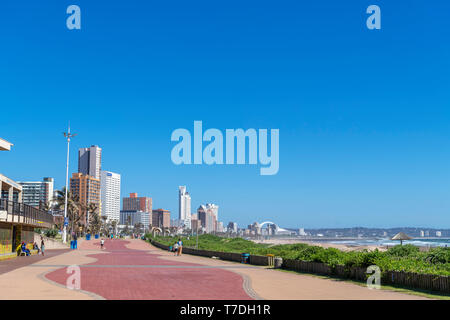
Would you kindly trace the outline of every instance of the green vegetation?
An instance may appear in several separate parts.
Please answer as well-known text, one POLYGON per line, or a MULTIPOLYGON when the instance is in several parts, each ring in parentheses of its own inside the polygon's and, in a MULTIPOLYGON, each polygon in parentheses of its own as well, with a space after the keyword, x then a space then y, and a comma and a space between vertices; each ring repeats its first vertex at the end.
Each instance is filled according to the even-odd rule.
MULTIPOLYGON (((420 252, 418 247, 410 245, 396 246, 391 248, 385 252, 377 251, 358 251, 346 252, 333 248, 325 248, 303 244, 295 244, 271 246, 264 244, 258 244, 251 241, 240 238, 223 238, 212 235, 199 235, 198 248, 202 250, 243 253, 248 253, 256 255, 262 255, 273 254, 281 257, 285 259, 296 259, 306 261, 311 261, 324 263, 332 267, 339 265, 343 265, 347 267, 358 267, 365 268, 371 265, 375 265, 379 266, 382 272, 393 271, 398 271, 413 272, 422 274, 445 275, 450 276, 450 248, 434 248, 427 252, 420 252)), ((151 238, 160 243, 167 245, 172 245, 179 239, 175 237, 152 236, 148 233, 146 237, 151 238)), ((184 246, 196 248, 196 237, 187 238, 183 237, 184 246)))
POLYGON ((45 232, 43 232, 45 236, 50 238, 54 238, 58 235, 58 231, 60 230, 53 228, 55 229, 48 229, 43 231, 45 232))

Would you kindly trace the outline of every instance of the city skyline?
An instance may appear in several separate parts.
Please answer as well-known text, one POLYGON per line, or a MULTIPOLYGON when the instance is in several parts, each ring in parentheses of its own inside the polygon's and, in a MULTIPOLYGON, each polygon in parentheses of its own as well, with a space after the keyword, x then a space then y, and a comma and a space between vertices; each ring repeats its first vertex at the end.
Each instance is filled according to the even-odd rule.
POLYGON ((167 208, 174 216, 178 212, 177 187, 186 184, 192 197, 191 208, 197 208, 203 203, 218 203, 223 222, 236 221, 242 227, 257 221, 271 220, 282 226, 307 228, 364 226, 373 227, 415 226, 450 228, 450 171, 449 167, 450 111, 448 43, 449 29, 444 23, 450 4, 445 2, 428 5, 424 2, 411 5, 382 1, 382 30, 367 30, 367 6, 357 1, 300 3, 290 0, 276 7, 264 1, 231 2, 225 7, 203 1, 194 4, 178 1, 167 3, 147 3, 119 6, 83 1, 83 26, 81 30, 68 30, 65 23, 67 6, 25 0, 20 3, 8 2, 0 14, 0 37, 5 48, 0 54, 0 67, 7 76, 0 79, 1 101, 6 116, 0 118, 1 137, 15 145, 0 160, 0 172, 15 181, 41 181, 42 177, 53 177, 58 190, 65 182, 66 142, 62 136, 70 120, 72 132, 79 134, 71 142, 69 174, 77 172, 77 150, 94 144, 102 148, 102 167, 122 174, 122 195, 134 192, 155 198, 154 208, 167 208), (275 176, 260 176, 258 165, 175 165, 171 160, 171 133, 178 128, 191 128, 194 121, 201 121, 205 130, 215 128, 223 132, 228 128, 279 129, 279 171, 275 176))
MULTIPOLYGON (((298 228, 300 227, 312 229, 329 228, 338 228, 361 227, 387 228, 404 227, 408 227, 441 228, 448 228, 442 225, 413 224, 411 225, 406 224, 392 225, 379 225, 361 224, 363 225, 352 224, 340 226, 332 225, 329 226, 325 225, 312 225, 310 226, 305 224, 301 225, 287 225, 281 224, 285 227, 290 228, 298 228)), ((230 218, 225 214, 226 218, 222 221, 226 224, 229 222, 237 222, 239 228, 243 228, 255 222, 260 222, 268 219, 261 217, 257 217, 253 220, 249 219, 240 219, 230 218)), ((171 205, 178 210, 174 210, 170 205, 163 206, 159 205, 155 207, 159 208, 172 208, 167 211, 174 212, 179 212, 180 191, 180 187, 178 187, 178 200, 176 206, 171 205)), ((123 199, 127 197, 120 191, 120 208, 123 208, 123 199)), ((194 202, 199 204, 191 207, 194 208, 208 202, 198 199, 194 202)), ((55 186, 55 190, 64 188, 62 184, 57 184, 54 180, 55 186)), ((73 164, 71 159, 70 167, 74 167, 79 168, 79 165, 77 161, 73 164)), ((78 170, 73 171, 73 173, 69 169, 69 179, 74 173, 78 173, 78 170)), ((40 182, 38 178, 37 181, 33 179, 29 179, 25 181, 35 182, 40 182)), ((98 148, 100 144, 94 144, 90 148, 94 147, 98 148)), ((276 223, 280 225, 275 219, 271 219, 276 223)), ((79 160, 79 154, 75 158, 79 160)), ((77 148, 80 149, 90 149, 88 148, 77 148)), ((73 157, 72 152, 69 157, 73 157)), ((135 191, 132 186, 130 189, 135 191)), ((100 169, 100 173, 104 171, 100 169)), ((149 198, 153 200, 153 197, 149 198)), ((102 150, 101 146, 99 149, 102 150)), ((131 196, 132 192, 129 193, 131 196)), ((188 193, 190 199, 190 194, 188 193)), ((101 169, 101 162, 100 167, 101 169)))

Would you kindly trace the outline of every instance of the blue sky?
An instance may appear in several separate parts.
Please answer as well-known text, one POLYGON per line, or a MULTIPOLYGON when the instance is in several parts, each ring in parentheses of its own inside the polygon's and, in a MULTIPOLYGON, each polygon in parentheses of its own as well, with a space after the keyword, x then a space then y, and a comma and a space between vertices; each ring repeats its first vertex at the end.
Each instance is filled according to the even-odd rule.
POLYGON ((64 185, 66 145, 62 134, 69 120, 77 136, 71 145, 70 172, 77 171, 77 149, 95 144, 103 148, 103 169, 122 174, 122 196, 132 192, 153 197, 154 208, 163 207, 178 215, 177 186, 187 185, 195 208, 206 201, 219 204, 219 220, 238 222, 242 227, 255 221, 272 220, 285 227, 390 227, 399 226, 450 227, 450 42, 450 4, 443 1, 225 1, 84 1, 24 1, 3 1, 0 5, 0 137, 15 143, 12 152, 2 152, 0 159, 0 172, 16 180, 39 180, 45 176, 55 177, 57 187, 64 185), (193 120, 202 120, 204 128, 263 128, 280 130, 280 170, 276 176, 259 176, 259 166, 175 166, 170 159, 172 130, 179 128, 193 129, 193 120), (367 30, 365 9, 372 4, 381 6, 382 30, 367 30), (81 6, 82 30, 66 29, 66 7, 72 4, 81 6))

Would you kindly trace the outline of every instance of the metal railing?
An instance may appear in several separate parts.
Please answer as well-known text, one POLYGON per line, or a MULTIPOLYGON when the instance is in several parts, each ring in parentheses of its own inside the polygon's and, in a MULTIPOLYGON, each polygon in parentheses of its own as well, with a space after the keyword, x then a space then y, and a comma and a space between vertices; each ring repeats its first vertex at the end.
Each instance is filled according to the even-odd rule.
POLYGON ((53 225, 53 216, 50 214, 44 211, 31 206, 25 204, 12 201, 5 199, 0 199, 0 211, 6 211, 8 215, 12 215, 12 221, 16 221, 15 217, 23 217, 23 223, 33 225, 37 225, 38 222, 47 223, 53 225))

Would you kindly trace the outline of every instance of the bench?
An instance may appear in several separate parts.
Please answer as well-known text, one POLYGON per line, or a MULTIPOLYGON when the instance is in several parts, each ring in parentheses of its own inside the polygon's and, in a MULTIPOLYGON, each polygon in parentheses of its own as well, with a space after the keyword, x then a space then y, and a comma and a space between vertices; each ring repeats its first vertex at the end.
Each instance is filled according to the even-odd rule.
MULTIPOLYGON (((32 249, 31 251, 30 249, 30 255, 34 255, 38 253, 38 250, 36 250, 32 249)), ((25 252, 21 250, 20 249, 19 256, 26 256, 26 252, 25 252)))

